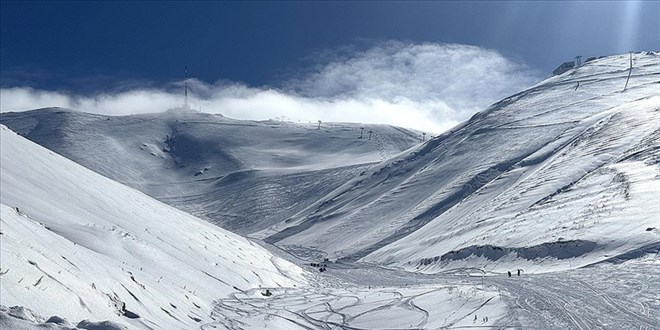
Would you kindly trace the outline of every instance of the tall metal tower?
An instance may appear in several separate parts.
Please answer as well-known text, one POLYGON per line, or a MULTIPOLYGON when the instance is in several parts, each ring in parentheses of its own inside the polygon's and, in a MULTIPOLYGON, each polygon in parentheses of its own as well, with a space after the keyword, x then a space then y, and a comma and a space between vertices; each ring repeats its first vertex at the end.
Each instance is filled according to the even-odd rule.
POLYGON ((187 82, 188 78, 188 73, 187 64, 185 67, 185 71, 184 90, 184 108, 188 109, 188 86, 187 82))
POLYGON ((633 65, 633 55, 632 57, 633 52, 631 51, 629 52, 630 56, 630 69, 632 69, 633 65))
POLYGON ((581 66, 582 65, 581 60, 582 56, 580 55, 579 55, 575 57, 576 59, 575 67, 577 68, 581 66))
POLYGON ((623 90, 624 92, 627 88, 628 83, 631 76, 632 71, 633 67, 633 60, 632 56, 633 52, 631 50, 630 53, 630 62, 629 73, 623 90))

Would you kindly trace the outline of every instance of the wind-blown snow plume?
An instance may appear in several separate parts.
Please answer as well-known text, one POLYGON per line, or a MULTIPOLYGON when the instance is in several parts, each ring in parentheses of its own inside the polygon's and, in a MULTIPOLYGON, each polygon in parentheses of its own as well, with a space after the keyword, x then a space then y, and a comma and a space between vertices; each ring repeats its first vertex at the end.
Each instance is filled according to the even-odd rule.
MULTIPOLYGON (((341 121, 390 124, 441 133, 495 101, 528 86, 538 80, 539 74, 523 64, 509 59, 495 51, 472 46, 449 44, 418 44, 390 41, 381 43, 365 50, 327 51, 316 56, 318 63, 302 74, 289 78, 274 86, 253 87, 234 82, 220 81, 210 84, 194 79, 188 80, 194 105, 205 112, 220 113, 237 119, 256 119, 283 118, 293 121, 341 121)), ((182 103, 181 81, 161 88, 140 88, 119 92, 102 92, 95 95, 78 95, 74 93, 37 90, 27 87, 8 87, 1 90, 1 111, 20 111, 44 107, 58 106, 77 109, 88 112, 112 115, 158 112, 182 103)))

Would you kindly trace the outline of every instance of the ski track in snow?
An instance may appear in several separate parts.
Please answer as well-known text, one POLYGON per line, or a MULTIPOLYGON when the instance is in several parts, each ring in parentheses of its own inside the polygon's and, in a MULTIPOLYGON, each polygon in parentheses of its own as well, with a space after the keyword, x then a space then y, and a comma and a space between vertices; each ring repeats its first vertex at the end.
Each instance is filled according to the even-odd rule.
MULTIPOLYGON (((202 328, 248 329, 266 327, 285 329, 610 329, 638 329, 647 330, 660 328, 660 300, 657 295, 660 290, 660 254, 615 264, 607 262, 580 269, 542 274, 525 274, 509 277, 504 273, 485 273, 478 269, 456 269, 439 274, 424 274, 384 268, 364 263, 330 262, 325 273, 312 275, 309 287, 292 289, 270 288, 273 295, 268 298, 262 295, 266 288, 250 290, 217 301, 212 313, 213 321, 202 328)), ((308 268, 312 273, 317 269, 302 265, 306 262, 271 245, 270 249, 284 258, 308 268)))
POLYGON ((263 296, 264 288, 242 292, 217 301, 212 313, 214 321, 201 328, 246 329, 271 326, 288 329, 528 329, 657 329, 660 324, 660 301, 657 296, 660 280, 657 268, 660 264, 658 258, 644 261, 632 261, 621 264, 606 264, 565 272, 507 277, 503 274, 486 276, 434 275, 412 274, 405 272, 361 265, 330 265, 330 273, 315 276, 320 286, 296 289, 270 289, 273 295, 269 297, 263 296))
POLYGON ((624 266, 604 265, 571 271, 529 276, 523 276, 519 278, 499 278, 487 280, 505 292, 504 299, 510 307, 510 314, 497 325, 513 325, 525 329, 657 329, 660 325, 660 301, 657 294, 660 289, 660 274, 656 271, 660 265, 657 260, 648 264, 632 262, 624 266))

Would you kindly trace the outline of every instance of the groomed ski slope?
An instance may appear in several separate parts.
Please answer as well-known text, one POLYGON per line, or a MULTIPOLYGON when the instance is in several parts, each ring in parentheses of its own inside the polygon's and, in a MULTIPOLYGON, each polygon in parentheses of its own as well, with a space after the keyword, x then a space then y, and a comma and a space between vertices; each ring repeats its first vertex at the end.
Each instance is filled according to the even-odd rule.
POLYGON ((658 53, 634 53, 634 66, 628 88, 623 92, 629 65, 628 55, 612 56, 591 61, 579 68, 548 79, 529 89, 500 101, 453 130, 364 172, 290 219, 254 235, 300 255, 304 253, 372 262, 413 271, 434 272, 457 268, 478 268, 494 272, 522 268, 529 272, 546 272, 579 267, 612 258, 630 256, 656 249, 660 243, 660 95, 660 58, 658 53))
POLYGON ((294 287, 307 283, 303 270, 243 238, 148 197, 142 193, 99 175, 19 136, 1 125, 1 171, 2 183, 0 191, 1 233, 0 295, 4 306, 24 306, 45 317, 56 315, 65 318, 74 325, 83 320, 114 322, 132 328, 171 329, 194 328, 209 321, 213 301, 232 292, 261 287, 294 287), (140 316, 132 319, 119 314, 123 303, 128 311, 140 316))
POLYGON ((322 123, 319 130, 318 123, 297 123, 274 121, 245 121, 179 108, 162 113, 111 117, 58 108, 48 108, 16 113, 2 113, 1 122, 21 135, 107 177, 141 191, 152 197, 232 231, 244 235, 266 228, 295 214, 368 168, 421 142, 421 133, 386 125, 365 125, 346 123, 322 123), (369 131, 374 132, 369 140, 369 131))

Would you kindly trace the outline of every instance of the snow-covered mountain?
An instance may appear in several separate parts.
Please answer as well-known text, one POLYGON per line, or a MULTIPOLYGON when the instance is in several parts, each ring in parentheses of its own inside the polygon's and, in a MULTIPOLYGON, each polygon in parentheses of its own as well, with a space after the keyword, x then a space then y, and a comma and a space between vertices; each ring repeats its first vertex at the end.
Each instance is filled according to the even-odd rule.
POLYGON ((422 133, 385 125, 367 125, 336 123, 306 124, 272 121, 259 122, 239 120, 182 109, 177 109, 158 114, 110 117, 57 108, 50 108, 19 113, 2 113, 1 122, 25 137, 109 178, 116 180, 162 201, 238 233, 247 234, 266 228, 295 214, 371 166, 421 142, 422 133))
POLYGON ((273 243, 299 256, 345 258, 427 272, 473 267, 495 272, 521 267, 531 273, 578 267, 659 247, 660 187, 658 172, 660 121, 660 58, 657 52, 634 53, 634 66, 625 92, 629 61, 628 54, 597 59, 498 102, 452 130, 421 145, 417 133, 388 126, 368 126, 364 132, 374 131, 373 140, 359 139, 361 125, 347 124, 303 124, 241 121, 182 110, 156 115, 108 117, 58 109, 47 109, 18 113, 3 113, 1 121, 19 133, 98 172, 236 232, 273 243))
MULTIPOLYGON (((160 202, 142 193, 93 172, 0 126, 1 136, 1 187, 0 191, 1 231, 1 304, 5 306, 25 306, 44 316, 56 315, 67 319, 74 324, 85 319, 92 320, 78 326, 93 329, 113 329, 122 324, 131 328, 164 329, 194 328, 210 321, 213 301, 232 292, 261 287, 292 287, 307 283, 306 276, 301 268, 274 256, 263 248, 243 238, 160 202), (115 323, 97 324, 92 322, 102 320, 115 323)), ((0 312, 2 326, 16 327, 18 323, 5 318, 4 309, 0 312)), ((13 308, 9 313, 31 315, 21 308, 13 308)))
POLYGON ((660 247, 660 57, 658 53, 636 53, 630 81, 624 92, 629 63, 628 54, 595 59, 576 69, 551 78, 495 104, 454 129, 366 171, 289 219, 255 235, 292 251, 310 250, 337 258, 345 258, 403 267, 410 270, 433 272, 453 268, 472 267, 495 271, 523 268, 530 273, 577 267, 649 249, 656 250, 660 247))
POLYGON ((464 327, 553 329, 558 328, 658 328, 660 307, 656 296, 660 247, 660 53, 634 53, 634 69, 628 72, 628 55, 599 58, 496 103, 452 131, 420 144, 417 133, 388 126, 367 126, 374 138, 359 139, 360 124, 303 124, 241 121, 179 109, 156 115, 109 117, 51 108, 21 113, 3 113, 0 120, 15 132, 1 125, 0 327, 22 329, 54 328, 120 329, 124 326, 143 329, 233 328, 431 328, 464 327), (263 245, 314 273, 279 258, 250 241, 165 204, 161 200, 233 230, 274 244, 286 251, 263 245), (338 258, 319 265, 320 257, 338 258), (618 264, 601 262, 636 258, 618 264))

